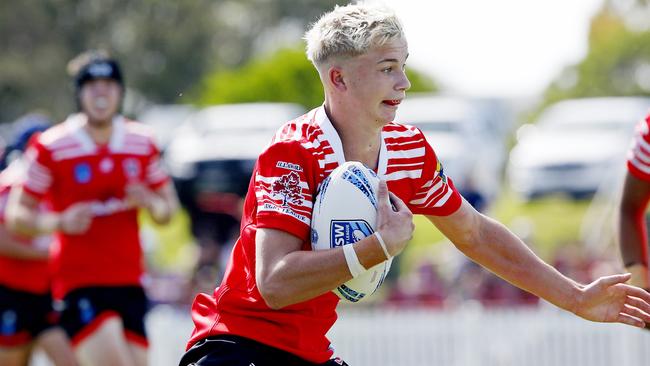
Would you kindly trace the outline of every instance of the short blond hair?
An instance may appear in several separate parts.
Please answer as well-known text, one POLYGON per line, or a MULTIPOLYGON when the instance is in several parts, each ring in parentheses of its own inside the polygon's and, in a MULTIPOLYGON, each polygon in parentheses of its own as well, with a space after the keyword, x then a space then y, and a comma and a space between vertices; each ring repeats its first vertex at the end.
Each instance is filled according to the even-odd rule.
POLYGON ((360 3, 343 6, 337 6, 331 11, 323 15, 305 34, 307 58, 317 67, 332 57, 342 56, 347 57, 353 57, 366 53, 370 48, 383 45, 392 39, 404 37, 403 27, 393 10, 385 6, 360 3))

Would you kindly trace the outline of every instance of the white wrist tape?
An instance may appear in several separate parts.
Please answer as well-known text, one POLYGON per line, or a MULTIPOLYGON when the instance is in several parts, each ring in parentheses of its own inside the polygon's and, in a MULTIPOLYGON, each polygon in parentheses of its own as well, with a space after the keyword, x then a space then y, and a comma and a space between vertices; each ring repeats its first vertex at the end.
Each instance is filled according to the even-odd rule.
POLYGON ((354 279, 367 270, 361 265, 361 264, 353 247, 353 244, 343 245, 343 252, 350 272, 354 279))
POLYGON ((374 234, 376 237, 384 253, 387 260, 391 258, 392 258, 387 249, 385 242, 382 237, 378 231, 374 232, 374 234))

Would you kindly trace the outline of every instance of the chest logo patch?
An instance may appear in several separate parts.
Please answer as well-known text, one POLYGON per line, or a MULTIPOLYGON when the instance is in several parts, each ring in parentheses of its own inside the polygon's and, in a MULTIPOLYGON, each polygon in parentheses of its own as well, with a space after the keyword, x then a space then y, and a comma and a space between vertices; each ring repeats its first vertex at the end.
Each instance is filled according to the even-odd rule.
POLYGON ((102 173, 108 173, 113 170, 114 165, 113 160, 107 157, 100 161, 99 168, 102 173))
POLYGON ((76 181, 76 182, 84 184, 90 182, 92 175, 90 165, 87 163, 80 163, 74 166, 74 177, 76 181))
POLYGON ((139 177, 141 172, 141 166, 139 160, 132 158, 128 158, 123 161, 123 167, 125 175, 128 179, 134 179, 139 177))

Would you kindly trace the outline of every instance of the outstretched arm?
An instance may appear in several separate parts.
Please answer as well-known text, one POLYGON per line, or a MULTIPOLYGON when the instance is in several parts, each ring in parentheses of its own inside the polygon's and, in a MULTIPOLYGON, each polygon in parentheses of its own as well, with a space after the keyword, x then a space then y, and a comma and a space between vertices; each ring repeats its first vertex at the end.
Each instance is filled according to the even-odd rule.
POLYGON ((646 289, 650 288, 648 273, 648 249, 647 232, 645 220, 645 213, 650 195, 650 183, 639 179, 635 177, 628 172, 626 176, 623 191, 619 208, 619 231, 618 235, 621 254, 624 266, 632 275, 631 283, 635 285, 646 289))
POLYGON ((500 223, 479 213, 463 200, 461 207, 454 213, 446 217, 427 216, 454 244, 461 251, 470 258, 514 285, 534 294, 562 308, 588 320, 604 322, 618 322, 643 328, 650 317, 650 294, 639 288, 622 283, 630 278, 630 274, 603 277, 586 286, 569 279, 535 255, 524 243, 500 223))

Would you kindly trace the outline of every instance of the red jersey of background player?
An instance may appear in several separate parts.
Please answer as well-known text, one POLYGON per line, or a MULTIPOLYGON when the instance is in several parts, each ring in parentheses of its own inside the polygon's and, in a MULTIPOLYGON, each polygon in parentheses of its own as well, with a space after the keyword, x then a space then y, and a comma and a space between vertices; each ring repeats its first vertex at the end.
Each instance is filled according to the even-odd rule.
MULTIPOLYGON (((10 256, 0 255, 0 285, 16 290, 38 294, 47 294, 50 290, 50 276, 49 263, 47 259, 25 259, 15 258, 10 256)), ((0 225, 4 225, 5 210, 11 186, 18 183, 21 178, 21 170, 19 166, 20 162, 16 161, 11 165, 0 173, 0 225)), ((34 238, 30 237, 21 237, 16 235, 14 238, 18 242, 28 246, 42 246, 43 251, 49 246, 53 238, 49 235, 34 238)))
POLYGON ((632 175, 641 180, 650 181, 650 115, 648 115, 645 120, 640 121, 637 125, 635 137, 632 148, 630 150, 628 156, 628 163, 627 161, 628 170, 632 175))
MULTIPOLYGON (((312 362, 319 363, 327 361, 333 353, 325 335, 336 320, 335 309, 339 298, 330 292, 310 300, 272 311, 262 298, 256 286, 255 271, 255 234, 257 228, 271 228, 285 231, 303 239, 302 250, 311 250, 310 237, 310 225, 312 206, 319 185, 330 172, 345 161, 341 140, 321 106, 280 128, 271 145, 259 156, 245 202, 241 235, 234 248, 224 279, 212 296, 200 294, 193 304, 192 315, 196 327, 187 348, 200 339, 219 334, 232 334, 242 336, 287 351, 312 362)), ((401 198, 413 213, 432 215, 449 215, 460 206, 461 198, 450 179, 446 177, 432 149, 420 131, 415 128, 391 123, 382 129, 382 141, 377 172, 380 177, 387 181, 389 190, 401 198)))
POLYGON ((143 182, 155 190, 169 179, 159 163, 159 153, 147 127, 119 116, 113 119, 113 133, 107 145, 97 145, 82 127, 85 117, 82 113, 71 116, 64 122, 42 133, 36 142, 26 153, 27 172, 23 190, 37 198, 43 198, 51 204, 53 211, 60 212, 72 204, 80 202, 92 202, 94 218, 88 231, 81 235, 68 235, 58 232, 52 253, 53 285, 52 290, 55 298, 61 298, 72 289, 91 286, 139 285, 143 269, 143 262, 138 230, 137 211, 124 201, 126 185, 130 182, 143 182))

